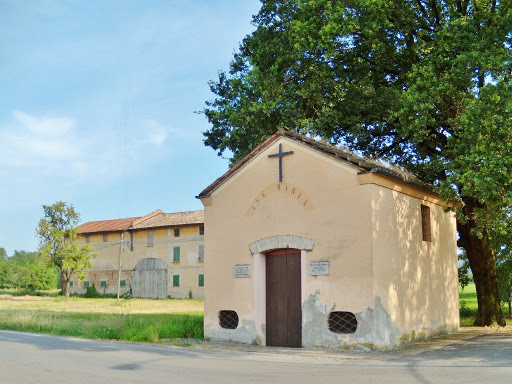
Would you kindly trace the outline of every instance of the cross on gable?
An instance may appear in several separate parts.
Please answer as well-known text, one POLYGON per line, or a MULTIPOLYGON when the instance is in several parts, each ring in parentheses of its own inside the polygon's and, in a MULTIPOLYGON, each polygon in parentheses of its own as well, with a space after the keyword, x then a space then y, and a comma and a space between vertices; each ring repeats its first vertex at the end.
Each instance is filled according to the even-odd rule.
POLYGON ((279 158, 279 182, 282 182, 282 158, 287 155, 290 155, 294 153, 293 151, 282 152, 282 145, 283 144, 279 143, 279 152, 277 153, 268 155, 268 158, 272 158, 277 157, 279 158))

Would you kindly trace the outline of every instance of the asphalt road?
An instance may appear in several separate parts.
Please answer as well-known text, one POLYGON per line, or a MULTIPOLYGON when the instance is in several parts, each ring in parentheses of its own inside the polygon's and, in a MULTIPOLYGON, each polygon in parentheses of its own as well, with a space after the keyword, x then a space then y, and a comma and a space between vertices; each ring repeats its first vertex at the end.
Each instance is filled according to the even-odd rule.
POLYGON ((262 353, 201 348, 187 348, 156 345, 86 340, 16 332, 0 331, 0 384, 109 383, 185 383, 189 384, 202 383, 312 383, 316 384, 331 383, 480 383, 503 383, 512 382, 512 335, 489 334, 444 347, 436 351, 424 352, 413 357, 400 355, 371 353, 356 353, 342 357, 319 353, 312 356, 299 353, 273 352, 271 348, 265 348, 262 353))

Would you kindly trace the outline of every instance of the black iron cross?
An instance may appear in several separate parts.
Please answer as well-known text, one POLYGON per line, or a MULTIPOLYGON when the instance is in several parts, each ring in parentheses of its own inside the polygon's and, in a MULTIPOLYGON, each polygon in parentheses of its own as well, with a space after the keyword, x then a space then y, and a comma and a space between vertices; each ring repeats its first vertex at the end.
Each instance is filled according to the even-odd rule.
POLYGON ((275 154, 268 155, 268 158, 272 158, 277 157, 279 158, 279 182, 282 182, 282 158, 287 155, 290 155, 294 153, 293 151, 283 152, 282 151, 282 145, 280 142, 279 147, 279 152, 275 154))

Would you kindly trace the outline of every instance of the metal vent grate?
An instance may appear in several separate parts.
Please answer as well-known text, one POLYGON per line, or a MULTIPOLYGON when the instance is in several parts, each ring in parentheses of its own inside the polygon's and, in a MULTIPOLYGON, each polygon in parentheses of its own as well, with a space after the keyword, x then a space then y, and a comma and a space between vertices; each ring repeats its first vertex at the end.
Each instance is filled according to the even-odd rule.
POLYGON ((329 330, 335 333, 339 333, 346 334, 355 333, 357 329, 357 320, 354 314, 350 312, 344 312, 339 311, 335 312, 330 312, 328 320, 328 326, 329 330))
POLYGON ((221 327, 227 329, 236 329, 238 326, 239 320, 238 315, 235 311, 229 310, 221 310, 219 314, 219 322, 221 327))

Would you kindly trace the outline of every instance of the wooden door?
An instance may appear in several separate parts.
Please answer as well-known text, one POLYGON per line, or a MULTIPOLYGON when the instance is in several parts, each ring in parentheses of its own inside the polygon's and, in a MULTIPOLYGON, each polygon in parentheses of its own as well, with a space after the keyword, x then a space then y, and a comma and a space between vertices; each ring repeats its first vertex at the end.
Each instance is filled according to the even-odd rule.
POLYGON ((162 299, 167 297, 167 286, 168 275, 167 264, 162 260, 154 258, 146 258, 139 261, 132 272, 131 286, 132 292, 132 296, 135 298, 151 298, 162 299))
POLYGON ((266 346, 294 347, 298 348, 302 347, 302 319, 301 296, 301 263, 300 250, 294 249, 283 249, 266 253, 266 346))

